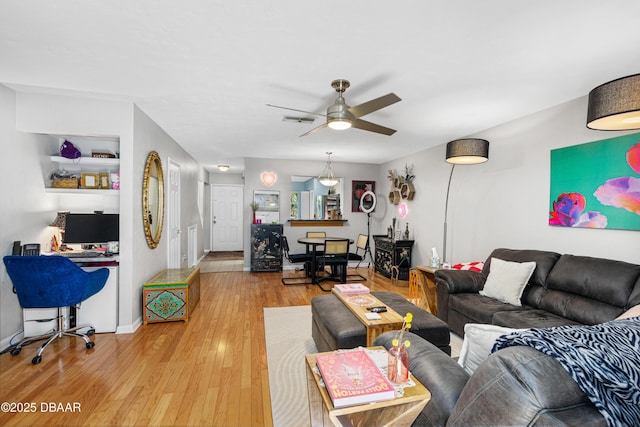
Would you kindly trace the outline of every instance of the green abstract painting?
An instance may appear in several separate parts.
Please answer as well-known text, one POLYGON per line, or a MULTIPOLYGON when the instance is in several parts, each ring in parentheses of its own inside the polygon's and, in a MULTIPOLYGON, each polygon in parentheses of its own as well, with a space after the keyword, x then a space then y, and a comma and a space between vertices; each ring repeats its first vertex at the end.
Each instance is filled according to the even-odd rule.
POLYGON ((599 228, 633 230, 640 230, 640 133, 638 133, 559 149, 551 150, 551 169, 549 215, 549 225, 568 227, 599 228))

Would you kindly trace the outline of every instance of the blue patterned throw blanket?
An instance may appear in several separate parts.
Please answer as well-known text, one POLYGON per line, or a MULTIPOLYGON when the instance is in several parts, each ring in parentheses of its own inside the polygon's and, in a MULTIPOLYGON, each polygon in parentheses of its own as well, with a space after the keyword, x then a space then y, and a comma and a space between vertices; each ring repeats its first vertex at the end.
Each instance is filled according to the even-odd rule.
POLYGON ((593 326, 567 326, 552 328, 531 329, 502 336, 495 343, 492 352, 511 346, 529 346, 558 360, 605 418, 609 426, 640 426, 640 316, 621 320, 616 320, 593 326))

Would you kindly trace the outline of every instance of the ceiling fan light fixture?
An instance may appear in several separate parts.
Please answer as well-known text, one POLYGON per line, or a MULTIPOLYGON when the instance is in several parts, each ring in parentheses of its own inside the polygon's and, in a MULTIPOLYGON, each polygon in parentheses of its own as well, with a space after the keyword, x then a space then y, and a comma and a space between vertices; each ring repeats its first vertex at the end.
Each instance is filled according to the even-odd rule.
POLYGON ((338 130, 344 130, 350 128, 352 125, 350 120, 346 119, 329 119, 328 121, 328 125, 331 129, 338 130))
POLYGON ((635 74, 608 82, 593 89, 589 94, 588 100, 587 127, 596 130, 625 130, 640 129, 640 74, 635 74))
POLYGON ((317 178, 320 183, 325 186, 330 187, 336 185, 340 180, 334 176, 331 165, 331 161, 330 157, 333 152, 326 152, 328 158, 327 165, 323 171, 323 173, 317 178))

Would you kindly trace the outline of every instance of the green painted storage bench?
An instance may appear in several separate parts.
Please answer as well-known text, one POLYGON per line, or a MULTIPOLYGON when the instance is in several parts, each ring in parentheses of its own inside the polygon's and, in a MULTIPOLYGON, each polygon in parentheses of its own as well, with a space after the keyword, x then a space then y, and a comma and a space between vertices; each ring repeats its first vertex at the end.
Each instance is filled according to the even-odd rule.
POLYGON ((143 289, 143 302, 144 324, 157 322, 180 321, 188 321, 189 315, 198 303, 200 296, 200 267, 189 269, 165 269, 144 284, 143 289))

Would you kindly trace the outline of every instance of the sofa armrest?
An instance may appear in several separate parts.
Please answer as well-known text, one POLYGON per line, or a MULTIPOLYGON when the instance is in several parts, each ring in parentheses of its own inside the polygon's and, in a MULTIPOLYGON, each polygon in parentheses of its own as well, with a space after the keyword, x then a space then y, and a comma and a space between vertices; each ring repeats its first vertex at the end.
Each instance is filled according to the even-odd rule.
MULTIPOLYGON (((431 426, 444 426, 469 377, 466 371, 459 366, 455 360, 429 342, 410 332, 406 332, 403 337, 409 340, 411 344, 408 348, 410 371, 432 394, 431 399, 422 412, 420 419, 431 426)), ((373 345, 381 345, 388 349, 392 347, 392 341, 397 331, 382 333, 375 341, 373 345)))
POLYGON ((566 426, 565 420, 572 420, 571 425, 607 426, 605 419, 560 364, 554 359, 530 347, 519 346, 503 349, 493 354, 477 368, 462 391, 447 423, 447 427, 491 425, 514 426, 566 426), (574 420, 589 420, 586 424, 579 423, 575 424, 574 420))
POLYGON ((436 282, 439 288, 442 284, 449 293, 476 293, 483 289, 486 280, 486 276, 479 272, 467 270, 436 270, 435 275, 436 282))
POLYGON ((449 324, 448 313, 449 315, 449 295, 457 293, 476 293, 483 289, 486 280, 486 276, 479 272, 464 270, 443 270, 435 271, 437 306, 437 317, 449 324))

